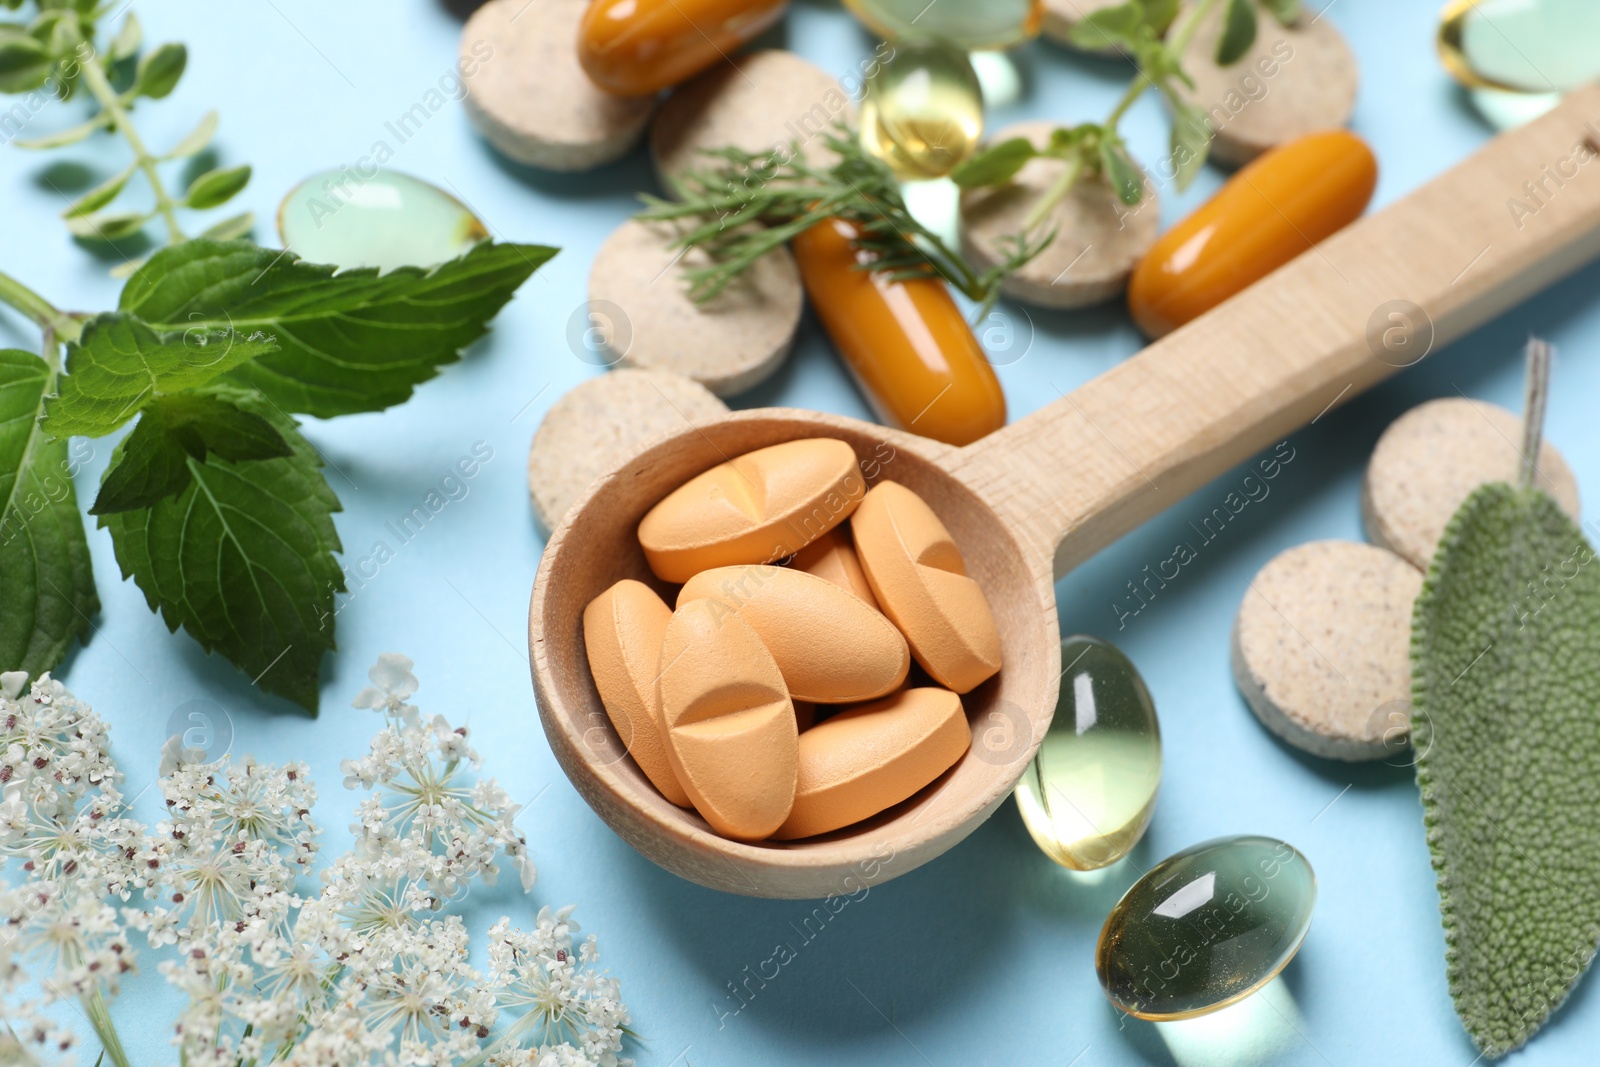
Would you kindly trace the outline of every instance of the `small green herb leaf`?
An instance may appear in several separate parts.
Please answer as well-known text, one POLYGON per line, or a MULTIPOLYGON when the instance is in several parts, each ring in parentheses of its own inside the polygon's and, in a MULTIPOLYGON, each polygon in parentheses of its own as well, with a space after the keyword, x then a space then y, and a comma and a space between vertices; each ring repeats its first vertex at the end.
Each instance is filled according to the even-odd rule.
POLYGON ((183 201, 186 206, 197 209, 206 209, 216 207, 228 201, 246 186, 251 176, 251 166, 245 165, 231 168, 212 170, 197 176, 188 188, 183 201))
POLYGON ((62 130, 36 138, 15 140, 11 142, 15 147, 33 150, 40 150, 66 146, 81 142, 99 130, 107 128, 109 120, 103 113, 90 120, 62 130))
POLYGON ((1073 24, 1069 36, 1075 46, 1093 51, 1107 50, 1132 44, 1139 27, 1147 17, 1138 0, 1095 11, 1073 24))
POLYGON ((334 593, 344 591, 343 575, 333 554, 342 549, 331 517, 340 505, 322 475, 320 459, 292 422, 263 398, 242 390, 231 396, 236 405, 265 419, 292 448, 290 457, 235 463, 215 457, 204 463, 186 458, 192 482, 181 492, 146 508, 99 516, 99 526, 109 529, 123 575, 132 578, 172 631, 183 628, 207 651, 220 653, 266 691, 284 696, 316 714, 321 660, 334 646, 334 593))
POLYGON ((169 160, 192 157, 202 151, 210 144, 218 125, 218 113, 214 109, 205 114, 195 128, 168 151, 164 158, 169 160))
POLYGON ((373 269, 336 271, 243 241, 223 242, 197 239, 156 253, 130 280, 121 294, 120 308, 145 320, 158 332, 199 329, 264 333, 277 341, 279 351, 236 368, 231 379, 257 388, 284 410, 326 417, 382 409, 407 399, 416 385, 433 377, 440 367, 457 359, 462 348, 485 333, 487 324, 532 272, 557 252, 544 246, 480 242, 459 258, 429 269, 404 267, 380 275, 373 269))
POLYGON ((1228 66, 1238 61, 1254 43, 1257 31, 1257 17, 1255 9, 1255 0, 1227 0, 1223 18, 1223 29, 1215 54, 1215 61, 1220 66, 1228 66))
POLYGON ((1438 881, 1449 985, 1458 1015, 1481 1050, 1493 1058, 1520 1046, 1565 998, 1600 942, 1600 736, 1595 728, 1600 701, 1600 566, 1582 532, 1546 492, 1494 482, 1475 491, 1454 515, 1435 554, 1414 613, 1412 638, 1413 702, 1412 731, 1428 841, 1438 881))
POLYGON ((109 46, 108 54, 110 63, 119 63, 136 55, 142 42, 142 28, 135 14, 130 11, 109 46))
POLYGON ((1175 19, 1180 7, 1180 0, 1139 0, 1144 14, 1144 21, 1158 37, 1165 33, 1175 19))
POLYGON ((1205 110, 1195 105, 1175 101, 1173 105, 1173 121, 1170 146, 1175 186, 1180 191, 1187 188, 1200 169, 1208 155, 1212 134, 1205 110))
POLYGON ((162 45, 142 58, 138 65, 132 90, 134 94, 156 99, 163 98, 171 93, 178 83, 186 67, 187 55, 185 46, 179 43, 168 43, 162 45))
POLYGON ((1293 24, 1298 20, 1301 10, 1301 0, 1261 0, 1262 6, 1266 8, 1281 25, 1288 26, 1293 24))
POLYGON ((1138 204, 1142 198, 1144 189, 1143 174, 1120 143, 1102 139, 1100 143, 1101 165, 1119 200, 1124 204, 1130 206, 1138 204))
POLYGON ((91 189, 68 207, 63 213, 63 217, 69 219, 85 216, 109 204, 123 189, 135 171, 137 165, 130 165, 127 169, 91 189))
POLYGON ((237 390, 223 389, 212 392, 193 392, 158 398, 143 409, 140 419, 121 447, 117 464, 108 470, 90 514, 98 515, 147 507, 186 488, 192 480, 187 458, 204 463, 210 453, 234 462, 291 456, 292 451, 281 435, 267 420, 238 406, 237 390))
POLYGON ((109 242, 132 236, 140 231, 153 215, 148 212, 117 212, 113 213, 94 213, 66 218, 67 228, 75 236, 84 239, 109 242))
POLYGON ((0 92, 15 93, 29 92, 44 85, 48 78, 52 60, 49 52, 44 43, 30 36, 8 35, 0 38, 0 92))
POLYGON ((233 240, 247 235, 253 227, 254 216, 252 212, 245 212, 239 215, 233 216, 213 225, 201 233, 200 237, 223 241, 233 240))
POLYGON ((1014 177, 1029 160, 1037 156, 1038 152, 1028 139, 1017 136, 990 147, 960 165, 950 176, 961 188, 973 188, 1004 183, 1014 177))
POLYGON ((197 324, 185 330, 157 331, 134 315, 107 312, 86 322, 79 340, 67 346, 67 374, 60 379, 57 395, 47 400, 43 428, 56 439, 72 435, 103 436, 125 423, 157 395, 196 388, 262 355, 278 350, 278 344, 267 334, 258 332, 247 336, 208 324, 197 324))
POLYGON ((45 361, 31 352, 0 349, 0 604, 0 670, 22 669, 32 674, 55 668, 74 640, 87 637, 91 617, 99 611, 89 554, 72 478, 83 457, 65 441, 51 441, 44 436, 36 420, 52 375, 45 361))

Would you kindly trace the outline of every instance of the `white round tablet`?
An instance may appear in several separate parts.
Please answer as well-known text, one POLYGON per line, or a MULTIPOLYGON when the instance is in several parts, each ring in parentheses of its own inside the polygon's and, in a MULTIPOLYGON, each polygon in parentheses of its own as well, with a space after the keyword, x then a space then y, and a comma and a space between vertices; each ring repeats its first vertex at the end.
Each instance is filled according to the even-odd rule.
POLYGON ((579 23, 588 0, 488 0, 465 22, 460 43, 459 64, 468 91, 464 101, 471 121, 494 147, 515 161, 551 170, 585 171, 621 157, 636 143, 654 107, 654 97, 621 97, 607 94, 594 85, 578 64, 576 45, 579 23))
POLYGON ((1354 542, 1329 540, 1307 543, 1277 555, 1253 578, 1242 601, 1232 635, 1232 664, 1236 682, 1252 711, 1274 733, 1292 745, 1319 756, 1354 761, 1384 758, 1404 745, 1396 731, 1394 709, 1410 708, 1410 629, 1413 604, 1421 589, 1422 577, 1417 569, 1385 549, 1354 542))

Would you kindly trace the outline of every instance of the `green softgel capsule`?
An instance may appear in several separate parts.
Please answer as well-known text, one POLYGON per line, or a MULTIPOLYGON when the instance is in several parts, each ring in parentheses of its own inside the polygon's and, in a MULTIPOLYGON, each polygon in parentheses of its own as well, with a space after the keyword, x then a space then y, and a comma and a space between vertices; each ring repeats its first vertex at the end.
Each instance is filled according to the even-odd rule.
POLYGON ((378 169, 370 176, 349 167, 312 175, 290 190, 278 210, 278 229, 284 247, 302 259, 346 268, 375 267, 385 271, 402 266, 428 267, 456 258, 489 235, 481 221, 459 200, 435 186, 406 174, 378 169))
POLYGON ((976 150, 983 128, 983 100, 981 87, 966 52, 939 41, 928 40, 898 43, 893 55, 882 61, 867 82, 860 110, 860 141, 865 150, 883 160, 903 180, 939 179, 951 172, 976 150))
POLYGON ((1186 849, 1162 861, 1139 879, 1113 908, 1102 929, 1096 951, 1096 970, 1107 996, 1122 1011, 1144 1020, 1167 1021, 1206 1015, 1251 995, 1275 977, 1295 955, 1309 928, 1316 895, 1316 879, 1307 859, 1288 843, 1261 835, 1218 838, 1186 849))
POLYGON ((1078 871, 1096 870, 1120 860, 1143 835, 1153 812, 1161 775, 1161 741, 1155 706, 1133 662, 1114 646, 1093 637, 1080 636, 1065 639, 1060 650, 1064 668, 1056 711, 1040 749, 1017 786, 1015 797, 1026 827, 1040 849, 1059 864, 1078 871))
POLYGON ((1595 0, 1455 0, 1442 11, 1437 40, 1440 55, 1449 72, 1466 86, 1529 93, 1564 92, 1600 76, 1600 3, 1595 0))
POLYGON ((965 50, 1003 49, 1037 36, 1042 26, 1045 11, 1043 0, 942 0, 933 4, 926 0, 845 0, 846 5, 858 19, 879 36, 891 41, 909 37, 929 37, 941 39, 965 50))

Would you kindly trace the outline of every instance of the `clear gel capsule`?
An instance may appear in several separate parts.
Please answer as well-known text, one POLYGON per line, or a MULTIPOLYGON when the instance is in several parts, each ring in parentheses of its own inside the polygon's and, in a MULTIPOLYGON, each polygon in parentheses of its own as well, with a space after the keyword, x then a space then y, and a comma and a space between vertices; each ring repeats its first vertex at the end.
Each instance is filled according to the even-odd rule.
POLYGON ((1079 636, 1063 640, 1061 652, 1064 670, 1055 714, 1041 747, 1016 788, 1015 797, 1025 825, 1041 850, 1062 866, 1081 871, 1103 868, 1122 858, 1143 835, 1153 812, 1161 774, 1161 740, 1154 704, 1136 668, 1118 648, 1093 637, 1079 636))
POLYGON ((863 149, 883 160, 900 177, 909 181, 945 177, 976 150, 983 128, 983 98, 979 82, 966 52, 940 41, 922 40, 896 43, 894 54, 881 62, 868 80, 860 111, 860 136, 863 149))
POLYGON ((1096 970, 1108 998, 1120 1009, 1143 1020, 1168 1021, 1208 1014, 1251 995, 1275 977, 1294 956, 1308 931, 1316 896, 1315 874, 1302 854, 1285 842, 1262 836, 1234 836, 1203 842, 1163 860, 1135 883, 1111 911, 1103 927, 1096 950, 1096 970))
POLYGON ((1440 55, 1449 72, 1466 86, 1529 93, 1563 92, 1600 76, 1600 4, 1594 0, 1453 0, 1442 12, 1437 38, 1440 55))
POLYGON ((879 36, 891 41, 906 37, 930 37, 942 39, 966 50, 1003 49, 1037 36, 1044 18, 1044 0, 941 0, 932 4, 925 0, 845 0, 846 5, 858 19, 879 36))
POLYGON ((400 266, 431 266, 455 258, 489 235, 481 221, 461 202, 438 187, 404 174, 380 169, 370 178, 351 168, 313 174, 294 187, 279 205, 278 230, 285 248, 309 262, 333 264, 341 268, 376 267, 384 271, 400 266))

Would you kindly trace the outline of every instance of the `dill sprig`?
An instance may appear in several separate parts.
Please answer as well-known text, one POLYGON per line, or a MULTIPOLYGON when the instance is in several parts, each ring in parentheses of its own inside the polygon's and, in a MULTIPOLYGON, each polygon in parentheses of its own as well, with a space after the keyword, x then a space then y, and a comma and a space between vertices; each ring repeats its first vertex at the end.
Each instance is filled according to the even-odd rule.
POLYGON ((981 320, 998 297, 1000 281, 1042 251, 1054 236, 1053 230, 1030 241, 1020 234, 1010 239, 1006 260, 980 272, 909 211, 892 171, 860 146, 854 130, 840 120, 822 136, 837 162, 821 168, 806 161, 796 141, 784 149, 755 153, 732 147, 705 151, 718 164, 677 175, 678 202, 642 195, 647 206, 639 219, 683 225, 673 247, 700 249, 706 256, 706 264, 684 268, 691 297, 701 304, 713 298, 756 261, 811 226, 833 217, 855 225, 857 246, 868 252, 858 268, 886 272, 894 279, 925 277, 931 270, 980 306, 975 317, 981 320))

